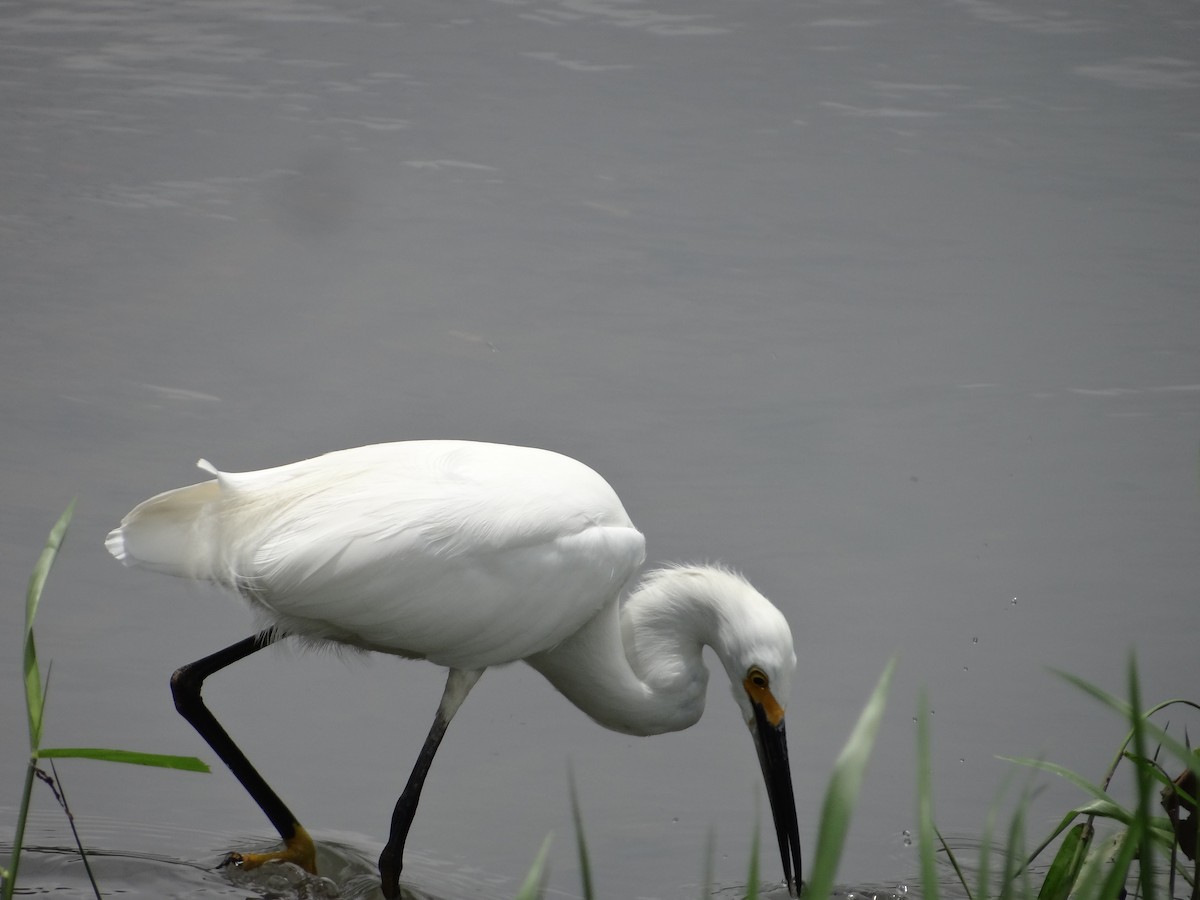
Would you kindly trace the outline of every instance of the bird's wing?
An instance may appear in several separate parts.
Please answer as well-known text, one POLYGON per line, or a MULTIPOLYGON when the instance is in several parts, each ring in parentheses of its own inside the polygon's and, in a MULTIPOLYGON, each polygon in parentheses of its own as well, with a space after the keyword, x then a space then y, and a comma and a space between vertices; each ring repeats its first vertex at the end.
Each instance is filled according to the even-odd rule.
POLYGON ((218 474, 224 504, 219 521, 225 576, 286 630, 471 668, 516 659, 555 645, 616 597, 644 559, 644 543, 608 483, 582 464, 548 452, 490 445, 420 442, 348 451, 262 473, 218 474))

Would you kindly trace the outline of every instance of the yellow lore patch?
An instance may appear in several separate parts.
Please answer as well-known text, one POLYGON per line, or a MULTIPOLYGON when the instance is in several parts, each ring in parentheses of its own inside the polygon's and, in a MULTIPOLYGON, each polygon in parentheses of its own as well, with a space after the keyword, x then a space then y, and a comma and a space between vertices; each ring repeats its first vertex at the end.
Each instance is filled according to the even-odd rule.
POLYGON ((784 719, 784 710, 776 700, 770 690, 765 677, 760 671, 754 670, 744 679, 743 686, 752 702, 762 707, 766 716, 767 721, 773 726, 778 726, 784 719))

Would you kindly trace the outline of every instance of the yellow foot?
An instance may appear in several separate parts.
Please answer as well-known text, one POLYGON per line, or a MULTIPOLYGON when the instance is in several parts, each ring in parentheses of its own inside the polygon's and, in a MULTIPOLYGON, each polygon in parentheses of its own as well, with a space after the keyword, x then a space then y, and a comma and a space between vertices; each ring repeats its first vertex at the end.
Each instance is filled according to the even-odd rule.
POLYGON ((317 874, 315 846, 310 836, 302 826, 296 823, 294 835, 285 841, 283 849, 262 853, 245 853, 233 852, 227 856, 221 865, 230 865, 246 869, 253 869, 272 862, 290 862, 313 874, 317 874))

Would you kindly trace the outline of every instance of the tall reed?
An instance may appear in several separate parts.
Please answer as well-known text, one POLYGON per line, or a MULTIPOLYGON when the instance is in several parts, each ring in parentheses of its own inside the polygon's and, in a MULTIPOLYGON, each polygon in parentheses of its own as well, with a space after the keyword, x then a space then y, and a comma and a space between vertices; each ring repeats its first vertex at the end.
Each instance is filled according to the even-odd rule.
POLYGON ((51 787, 67 815, 69 823, 95 895, 99 898, 100 894, 74 823, 53 764, 54 759, 83 758, 191 771, 208 772, 208 766, 195 757, 154 754, 106 748, 84 747, 48 748, 40 746, 50 668, 43 679, 37 655, 34 631, 34 623, 48 576, 61 547, 74 512, 76 502, 72 501, 53 527, 31 576, 26 595, 23 652, 23 675, 30 753, 18 813, 12 850, 8 867, 0 867, 0 899, 11 900, 15 888, 34 781, 40 779, 51 787), (39 766, 42 760, 50 761, 53 776, 39 766))

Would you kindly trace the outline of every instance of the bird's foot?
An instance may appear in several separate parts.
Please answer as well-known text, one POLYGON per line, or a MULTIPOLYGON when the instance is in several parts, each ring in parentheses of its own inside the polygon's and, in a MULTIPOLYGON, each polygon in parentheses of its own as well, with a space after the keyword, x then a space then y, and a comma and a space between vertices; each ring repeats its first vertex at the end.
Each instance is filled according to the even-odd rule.
POLYGON ((232 866, 244 869, 254 869, 271 862, 290 862, 312 874, 317 874, 315 845, 311 837, 303 827, 297 824, 293 836, 285 840, 283 848, 275 851, 259 853, 248 853, 232 852, 222 861, 221 866, 232 866))

